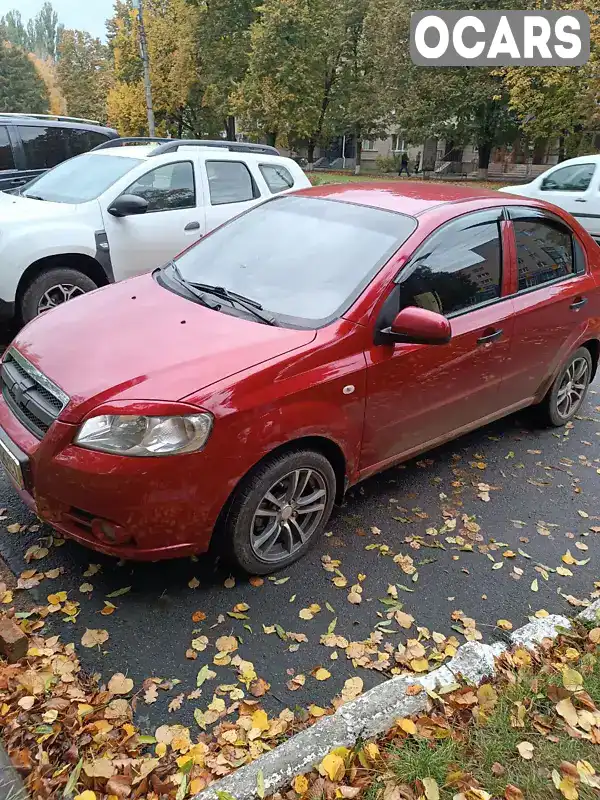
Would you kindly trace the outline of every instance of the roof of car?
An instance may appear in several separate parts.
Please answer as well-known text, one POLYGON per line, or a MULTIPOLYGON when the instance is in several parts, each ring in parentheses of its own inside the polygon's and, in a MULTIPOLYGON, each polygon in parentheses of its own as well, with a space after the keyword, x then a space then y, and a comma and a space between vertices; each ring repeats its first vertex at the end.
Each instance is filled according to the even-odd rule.
POLYGON ((4 125, 14 125, 34 127, 56 127, 89 130, 104 133, 114 138, 118 137, 118 132, 114 129, 93 121, 89 121, 70 119, 56 119, 49 116, 42 116, 11 114, 4 114, 0 111, 0 122, 4 125))
MULTIPOLYGON (((277 163, 289 163, 290 159, 280 155, 259 153, 230 151, 223 148, 215 148, 190 145, 181 147, 176 151, 155 156, 157 160, 162 159, 170 161, 187 156, 191 153, 199 153, 208 154, 211 160, 217 160, 252 161, 262 163, 272 162, 277 163)), ((141 159, 149 159, 158 145, 154 144, 133 144, 116 147, 97 149, 90 152, 95 156, 117 156, 141 159)))
MULTIPOLYGON (((415 216, 424 212, 431 208, 445 204, 480 199, 499 199, 496 191, 445 183, 398 181, 382 182, 370 181, 319 186, 299 191, 298 194, 320 197, 393 211, 415 216)), ((505 202, 503 196, 501 202, 505 202)))

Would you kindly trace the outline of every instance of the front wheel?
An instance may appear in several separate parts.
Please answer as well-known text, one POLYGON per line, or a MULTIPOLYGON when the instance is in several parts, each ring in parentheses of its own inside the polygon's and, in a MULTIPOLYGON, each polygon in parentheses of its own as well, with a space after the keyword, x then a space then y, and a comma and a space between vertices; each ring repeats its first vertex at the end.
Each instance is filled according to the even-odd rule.
POLYGON ((225 551, 234 563, 248 573, 265 574, 281 569, 301 558, 321 535, 330 517, 336 493, 336 477, 330 462, 320 452, 301 450, 274 456, 263 463, 243 480, 233 499, 224 523, 225 551))
POLYGON ((26 323, 43 313, 57 306, 97 288, 97 284, 85 274, 76 269, 66 268, 53 268, 41 273, 32 281, 23 294, 20 309, 22 322, 26 323))
POLYGON ((581 347, 571 355, 554 382, 544 400, 540 405, 540 409, 546 422, 555 427, 563 426, 573 418, 579 410, 585 399, 592 376, 593 364, 589 349, 581 347))

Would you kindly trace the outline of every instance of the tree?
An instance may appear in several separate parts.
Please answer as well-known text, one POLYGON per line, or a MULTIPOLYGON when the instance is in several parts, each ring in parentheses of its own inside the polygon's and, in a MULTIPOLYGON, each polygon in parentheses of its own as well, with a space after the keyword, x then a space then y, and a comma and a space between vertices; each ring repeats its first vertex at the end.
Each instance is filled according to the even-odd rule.
POLYGON ((37 15, 29 20, 26 26, 23 21, 19 10, 10 11, 4 16, 0 18, 0 39, 7 41, 29 52, 33 53, 42 59, 49 58, 56 61, 61 36, 64 26, 59 23, 58 16, 50 2, 45 2, 37 15))
POLYGON ((29 41, 27 29, 18 10, 12 10, 0 18, 0 40, 8 42, 25 50, 29 50, 29 41))
POLYGON ((59 84, 55 62, 48 57, 44 59, 38 58, 35 54, 29 54, 28 56, 45 85, 48 96, 50 114, 63 115, 67 114, 67 106, 66 101, 59 84))
POLYGON ((59 51, 59 58, 56 69, 62 93, 66 101, 67 108, 69 115, 91 118, 104 122, 106 118, 106 98, 108 90, 109 79, 107 58, 108 54, 107 48, 96 38, 85 32, 77 30, 65 30, 62 35, 59 51))
POLYGON ((20 49, 8 43, 0 43, 0 112, 12 112, 43 113, 48 111, 48 96, 45 85, 27 55, 20 49))

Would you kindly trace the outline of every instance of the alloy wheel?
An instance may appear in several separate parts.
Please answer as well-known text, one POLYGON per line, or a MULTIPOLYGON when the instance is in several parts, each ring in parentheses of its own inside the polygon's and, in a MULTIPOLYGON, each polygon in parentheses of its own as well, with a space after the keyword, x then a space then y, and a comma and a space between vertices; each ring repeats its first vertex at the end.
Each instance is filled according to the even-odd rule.
POLYGON ((254 555, 262 561, 274 563, 284 560, 301 548, 315 532, 324 516, 328 499, 328 487, 324 476, 315 468, 300 468, 292 471, 279 480, 265 493, 254 514, 251 526, 250 544, 254 555))
POLYGON ((37 312, 41 314, 75 297, 85 294, 84 290, 78 286, 71 284, 62 284, 62 283, 51 287, 43 294, 38 303, 37 312))
POLYGON ((558 415, 563 419, 568 419, 578 408, 582 401, 586 391, 589 379, 589 365, 586 359, 582 357, 578 357, 572 361, 564 372, 556 397, 556 407, 558 415))

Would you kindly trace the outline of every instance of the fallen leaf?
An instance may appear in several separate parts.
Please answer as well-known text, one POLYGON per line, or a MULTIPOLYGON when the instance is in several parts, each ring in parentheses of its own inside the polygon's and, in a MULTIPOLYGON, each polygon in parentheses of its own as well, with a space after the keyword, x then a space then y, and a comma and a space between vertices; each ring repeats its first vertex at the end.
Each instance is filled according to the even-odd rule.
POLYGON ((517 749, 522 758, 526 760, 531 760, 533 757, 534 745, 527 741, 522 741, 517 745, 517 749))
POLYGON ((173 712, 180 709, 182 705, 185 696, 184 693, 179 694, 179 695, 172 699, 168 706, 168 711, 173 712))
POLYGON ((423 786, 426 800, 439 800, 440 796, 439 789, 438 785, 434 778, 430 777, 426 777, 421 779, 423 786))
POLYGON ((132 588, 131 586, 127 586, 114 591, 106 595, 109 598, 115 598, 123 595, 128 593, 131 589, 132 588))
POLYGON ((583 679, 580 673, 573 669, 568 667, 563 669, 562 675, 563 685, 568 691, 573 692, 580 691, 583 687, 583 679))
POLYGON ((258 576, 253 576, 249 579, 249 583, 254 587, 259 587, 263 585, 264 583, 264 579, 258 576))
POLYGON ((84 763, 83 768, 84 773, 89 777, 96 778, 110 778, 115 774, 116 769, 111 760, 107 758, 100 758, 90 762, 84 763))
POLYGON ((517 787, 512 784, 508 784, 505 788, 505 795, 504 793, 505 800, 524 800, 524 796, 521 790, 517 787))
POLYGON ((344 760, 338 755, 334 753, 330 753, 323 759, 318 768, 320 773, 324 776, 328 777, 331 781, 340 781, 343 779, 345 772, 345 767, 344 760))
POLYGON ((82 637, 81 642, 82 645, 89 648, 101 645, 108 640, 109 636, 108 631, 101 629, 86 629, 86 630, 82 637))
POLYGON ((18 702, 18 706, 25 710, 30 710, 33 706, 35 702, 35 696, 26 696, 21 698, 18 702))
POLYGON ((498 627, 504 630, 512 630, 513 626, 513 625, 509 620, 501 619, 496 622, 498 627))
POLYGON ((538 581, 537 579, 534 579, 532 582, 530 587, 532 591, 537 592, 538 592, 539 588, 538 581))
POLYGON ((79 794, 74 797, 74 800, 97 800, 97 796, 95 792, 91 790, 86 790, 79 794))
POLYGON ((407 718, 398 720, 396 724, 397 724, 399 728, 405 732, 410 735, 415 735, 417 731, 416 724, 410 719, 407 718))
POLYGON ((354 677, 346 679, 341 694, 343 700, 347 702, 354 699, 362 693, 363 689, 363 680, 359 677, 354 677))
POLYGON ((316 680, 321 681, 327 680, 331 677, 331 673, 321 666, 312 673, 316 680))
POLYGON ((309 783, 307 779, 304 775, 300 775, 295 778, 292 783, 292 786, 295 792, 300 795, 304 795, 308 791, 309 783))
POLYGON ((157 686, 152 682, 148 687, 144 693, 144 702, 147 704, 151 704, 157 701, 158 697, 158 691, 157 686))
POLYGON ((192 589, 197 589, 200 585, 200 581, 195 577, 193 577, 188 583, 188 587, 192 589))
POLYGON ((570 698, 565 698, 558 703, 555 708, 558 714, 572 727, 577 727, 578 723, 578 717, 577 712, 570 698))
POLYGON ((127 677, 122 673, 115 673, 108 682, 108 690, 111 694, 122 695, 127 694, 132 691, 134 684, 133 680, 127 677))
POLYGON ((92 592, 94 587, 89 583, 82 583, 79 588, 80 593, 87 593, 92 592))

